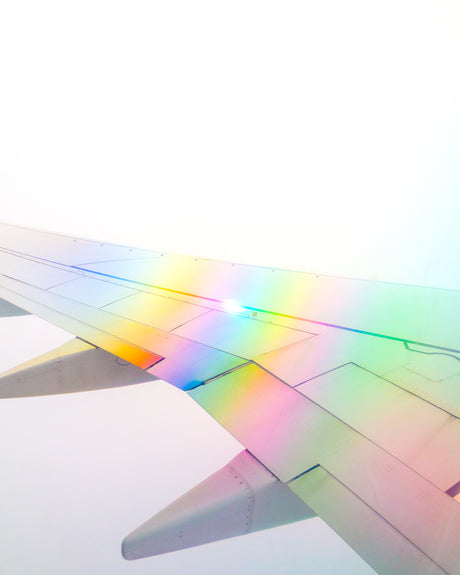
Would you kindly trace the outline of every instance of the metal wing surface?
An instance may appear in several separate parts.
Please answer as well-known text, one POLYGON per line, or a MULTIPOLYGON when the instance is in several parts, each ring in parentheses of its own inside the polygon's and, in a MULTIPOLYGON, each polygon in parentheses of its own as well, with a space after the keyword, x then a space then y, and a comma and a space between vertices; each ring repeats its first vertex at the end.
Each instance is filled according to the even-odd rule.
POLYGON ((0 398, 78 391, 123 385, 160 378, 185 391, 247 448, 236 459, 133 532, 123 541, 123 554, 128 560, 171 551, 319 515, 380 574, 460 574, 458 535, 460 531, 460 291, 349 279, 221 262, 124 247, 6 225, 0 225, 0 316, 30 312, 72 333, 77 339, 0 377, 0 398))

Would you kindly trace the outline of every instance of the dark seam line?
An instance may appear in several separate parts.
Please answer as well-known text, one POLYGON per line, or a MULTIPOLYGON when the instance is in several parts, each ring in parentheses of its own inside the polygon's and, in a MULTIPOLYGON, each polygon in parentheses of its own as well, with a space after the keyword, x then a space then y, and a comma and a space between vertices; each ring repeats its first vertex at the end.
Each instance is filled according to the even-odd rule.
POLYGON ((296 388, 306 383, 316 379, 317 378, 322 377, 322 376, 337 370, 348 365, 357 365, 350 361, 333 368, 330 369, 326 371, 316 375, 298 384, 291 386, 294 388, 296 388))
POLYGON ((321 464, 317 464, 302 472, 296 476, 292 478, 286 482, 286 485, 288 485, 292 482, 298 479, 311 471, 321 466, 319 465, 321 464))
MULTIPOLYGON (((291 386, 279 377, 273 374, 266 369, 252 361, 248 362, 254 364, 266 372, 295 393, 305 401, 313 404, 342 424, 367 441, 374 445, 376 449, 385 453, 405 467, 411 469, 412 472, 438 489, 441 488, 431 479, 423 475, 418 471, 411 467, 386 447, 383 446, 375 440, 365 434, 352 424, 337 415, 317 401, 313 399, 306 394, 304 394, 295 387, 291 386)), ((372 371, 366 370, 375 375, 372 371)), ((384 379, 377 375, 378 378, 384 379)))
MULTIPOLYGON (((75 336, 75 339, 79 340, 89 345, 94 349, 102 349, 103 351, 107 351, 105 350, 104 350, 98 346, 81 337, 77 336, 75 336)), ((106 353, 111 353, 109 352, 108 352, 106 353)), ((110 355, 115 355, 113 354, 112 354, 110 355)), ((116 356, 114 357, 119 357, 117 356, 116 356)), ((72 341, 71 339, 70 341, 72 341)))
POLYGON ((37 263, 35 260, 38 260, 53 264, 62 267, 74 267, 69 264, 66 264, 40 257, 36 256, 23 252, 7 248, 0 247, 0 250, 6 253, 15 254, 20 257, 24 257, 22 258, 37 263))
POLYGON ((245 447, 244 451, 246 452, 255 460, 271 475, 278 481, 285 484, 275 473, 271 470, 257 457, 246 447, 243 444, 243 447, 245 447))
MULTIPOLYGON (((76 280, 81 278, 81 276, 76 277, 78 278, 73 278, 49 287, 47 288, 41 288, 39 289, 43 289, 46 291, 51 291, 58 287, 76 281, 76 280)), ((31 285, 33 284, 28 284, 31 285)), ((36 287, 38 286, 33 286, 36 287)))
POLYGON ((436 561, 431 557, 420 547, 415 543, 398 528, 373 507, 364 499, 346 484, 328 470, 325 466, 321 465, 321 468, 333 479, 343 487, 350 493, 360 501, 370 510, 383 520, 387 524, 393 529, 403 538, 419 551, 440 569, 448 575, 450 574, 436 561))
MULTIPOLYGON (((354 362, 349 362, 352 364, 372 375, 394 386, 399 389, 432 406, 439 410, 444 412, 450 416, 458 419, 458 415, 456 415, 450 410, 435 403, 431 400, 419 394, 421 392, 416 392, 409 389, 400 384, 388 379, 388 377, 391 377, 391 371, 386 374, 381 375, 365 367, 354 362)), ((416 372, 408 370, 417 375, 421 375, 416 372)), ((409 369, 404 366, 403 367, 405 369, 409 369)))
POLYGON ((193 389, 202 385, 205 385, 214 381, 215 380, 225 376, 246 366, 253 363, 251 360, 245 360, 244 363, 240 364, 220 373, 205 380, 199 384, 194 388, 193 389))
MULTIPOLYGON (((114 300, 102 305, 103 306, 98 307, 98 309, 106 311, 105 308, 119 302, 134 296, 134 295, 138 295, 135 293, 133 294, 129 294, 118 298, 114 300)), ((87 303, 85 302, 81 302, 81 300, 76 300, 82 303, 87 303)), ((115 284, 110 284, 113 285, 115 284)), ((124 286, 119 286, 122 287, 124 286)), ((85 304, 88 305, 90 304, 85 304)))
MULTIPOLYGON (((209 308, 204 311, 190 319, 189 319, 174 327, 170 330, 170 333, 175 333, 175 331, 184 326, 198 319, 200 319, 205 315, 210 313, 215 310, 209 309, 209 308)), ((177 335, 181 335, 179 334, 174 334, 177 335)), ((195 304, 191 304, 189 305, 193 305, 195 304)))
POLYGON ((448 489, 445 492, 445 493, 454 498, 458 495, 460 494, 460 481, 459 481, 453 485, 448 489))
MULTIPOLYGON (((437 409, 444 412, 448 415, 457 418, 459 417, 447 408, 439 405, 435 403, 431 400, 395 382, 390 380, 386 374, 381 375, 355 362, 351 361, 331 369, 315 376, 298 384, 294 385, 289 384, 267 368, 253 360, 249 363, 253 363, 277 379, 299 392, 310 400, 313 401, 307 394, 297 389, 304 384, 312 381, 327 374, 349 365, 352 365, 368 373, 381 380, 386 382, 416 398, 419 400, 431 405, 437 409)), ((318 403, 319 406, 325 409, 322 405, 318 403)), ((440 354, 444 356, 448 354, 440 354)), ((345 421, 342 421, 348 425, 345 421)))
MULTIPOLYGON (((188 296, 196 297, 197 298, 218 303, 222 303, 221 300, 198 295, 190 293, 154 285, 143 282, 138 281, 117 276, 77 266, 68 266, 74 269, 99 275, 107 277, 142 286, 161 290, 188 296)), ((246 307, 245 309, 254 309, 246 307)))
MULTIPOLYGON (((440 352, 427 352, 419 350, 411 349, 408 345, 408 341, 407 343, 405 340, 404 345, 407 350, 411 352, 424 354, 427 355, 441 355, 454 358, 455 360, 460 361, 460 358, 454 355, 446 353, 440 352)), ((409 342, 409 343, 413 343, 414 342, 409 342)))
MULTIPOLYGON (((62 298, 97 311, 140 325, 142 325, 163 333, 173 335, 201 347, 207 348, 222 354, 243 360, 245 362, 249 361, 247 358, 225 351, 221 349, 184 336, 180 336, 171 332, 155 327, 138 320, 134 320, 113 311, 106 311, 105 309, 90 305, 86 303, 71 297, 49 291, 48 293, 54 297, 62 298)), ((16 293, 21 297, 25 297, 33 302, 45 307, 56 313, 63 315, 73 320, 98 330, 103 331, 89 323, 83 321, 42 303, 9 288, 3 288, 16 293)), ((0 275, 18 283, 23 284, 33 289, 48 292, 44 288, 40 288, 25 281, 0 273, 0 275)), ((116 335, 104 331, 106 333, 130 345, 146 351, 151 354, 158 355, 157 353, 132 343, 116 335)), ((148 369, 156 364, 151 364, 153 365, 144 369, 148 369)))
MULTIPOLYGON (((304 402, 308 402, 314 405, 335 419, 358 435, 371 443, 377 449, 382 451, 397 461, 404 466, 408 467, 406 463, 400 459, 386 448, 381 446, 374 440, 364 434, 351 424, 347 422, 316 401, 301 392, 296 388, 288 384, 265 368, 251 360, 244 364, 231 369, 229 372, 237 370, 248 365, 255 365, 260 369, 265 372, 285 386, 293 391, 297 396, 301 397, 304 402)), ((207 382, 211 383, 215 380, 220 378, 221 374, 207 380, 190 389, 191 392, 198 387, 202 386, 207 382)), ((436 487, 438 487, 430 480, 423 476, 418 472, 411 468, 410 469, 415 473, 436 487)), ((218 423, 222 424, 218 419, 205 408, 204 408, 218 423)), ((226 373, 225 371, 222 375, 226 373)), ((290 481, 289 479, 286 483, 290 481)))
MULTIPOLYGON (((143 369, 145 371, 147 371, 156 365, 162 362, 165 358, 160 356, 160 358, 156 361, 147 367, 145 368, 140 368, 143 369)), ((119 356, 115 356, 118 358, 120 357, 119 356)), ((155 352, 151 352, 149 353, 153 353, 155 352)), ((159 354, 155 354, 153 355, 157 355, 159 354)), ((129 360, 125 360, 123 361, 127 361, 129 360)), ((121 359, 123 359, 124 358, 119 358, 121 359)), ((132 362, 127 362, 130 363, 132 362)), ((138 367, 140 366, 135 366, 138 367)), ((115 355, 114 353, 113 355, 115 355)), ((133 365, 135 365, 134 363, 133 365)))
POLYGON ((0 273, 0 277, 4 277, 17 282, 45 292, 48 292, 54 295, 61 295, 59 294, 55 294, 51 291, 55 288, 70 282, 75 281, 75 279, 67 280, 58 284, 53 285, 48 287, 44 287, 36 284, 33 284, 26 280, 11 276, 5 273, 0 273))

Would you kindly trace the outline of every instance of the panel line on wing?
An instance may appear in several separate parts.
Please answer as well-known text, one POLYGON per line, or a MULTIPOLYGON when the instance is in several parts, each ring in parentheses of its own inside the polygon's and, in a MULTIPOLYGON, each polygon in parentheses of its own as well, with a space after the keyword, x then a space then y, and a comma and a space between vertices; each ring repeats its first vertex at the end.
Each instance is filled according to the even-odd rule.
MULTIPOLYGON (((404 341, 404 345, 407 350, 411 352, 424 354, 425 355, 443 355, 454 358, 455 359, 460 362, 460 357, 456 355, 440 352, 426 352, 421 350, 415 349, 413 349, 409 347, 409 343, 413 343, 414 342, 410 342, 404 341)), ((434 347, 436 346, 431 346, 425 345, 423 347, 434 347)))
POLYGON ((208 379, 203 381, 200 385, 206 385, 221 377, 225 376, 242 368, 250 364, 251 364, 255 363, 251 360, 249 360, 242 364, 236 366, 221 373, 217 374, 214 376, 208 379))
MULTIPOLYGON (((314 380, 317 378, 351 364, 356 365, 358 365, 351 361, 339 365, 323 372, 315 375, 297 384, 291 386, 294 388, 296 388, 306 383, 314 380)), ((267 371, 271 372, 267 369, 267 371)))
MULTIPOLYGON (((13 295, 12 300, 17 302, 17 298, 31 302, 33 310, 37 306, 46 310, 52 314, 57 315, 65 320, 69 320, 74 323, 90 329, 103 336, 107 336, 113 341, 119 342, 128 347, 127 348, 138 352, 142 352, 144 355, 149 356, 151 360, 149 364, 142 365, 142 369, 149 369, 164 359, 157 354, 141 346, 135 344, 111 333, 87 323, 81 319, 77 319, 61 311, 57 311, 51 307, 22 294, 14 292, 10 289, 0 285, 0 289, 5 291, 13 295)), ((96 340, 88 341, 78 333, 68 328, 67 324, 63 326, 61 322, 57 325, 63 329, 70 332, 91 344, 104 349, 109 352, 122 357, 123 353, 117 354, 111 347, 107 349, 103 344, 96 340)), ((136 361, 131 358, 128 361, 137 365, 136 361)), ((40 316, 36 311, 31 312, 40 316)), ((24 284, 28 286, 30 284, 24 284)))
MULTIPOLYGON (((234 370, 203 385, 194 388, 191 392, 192 397, 222 425, 227 429, 272 471, 284 481, 288 481, 304 471, 297 465, 291 466, 281 452, 273 460, 273 454, 268 447, 271 443, 263 433, 263 429, 256 424, 256 412, 251 418, 249 412, 241 412, 241 406, 257 401, 258 407, 268 420, 272 420, 282 404, 286 430, 283 434, 289 429, 295 440, 300 440, 299 434, 303 424, 304 417, 299 413, 311 411, 310 419, 324 413, 328 419, 327 427, 339 425, 336 431, 344 438, 357 436, 378 450, 435 487, 445 489, 442 485, 450 479, 444 475, 440 478, 436 469, 424 474, 414 469, 398 454, 398 450, 392 449, 388 445, 368 436, 364 432, 317 401, 290 386, 253 362, 249 362, 239 370, 234 370), (254 448, 248 425, 257 427, 257 438, 261 433, 264 438, 263 443, 254 448), (296 415, 297 422, 290 422, 289 414, 296 415), (228 399, 223 402, 223 396, 228 399), (295 431, 297 425, 301 426, 295 431)), ((268 427, 265 433, 274 433, 268 427)))
MULTIPOLYGON (((424 402, 431 405, 435 408, 459 420, 459 415, 450 410, 446 407, 437 404, 433 401, 422 395, 393 381, 387 377, 369 369, 353 361, 350 361, 327 370, 290 387, 297 388, 309 382, 316 380, 316 379, 350 365, 354 366, 365 371, 370 374, 392 385, 424 402)), ((275 377, 283 380, 269 369, 263 366, 256 361, 254 363, 275 377)), ((451 358, 450 354, 434 354, 437 355, 447 355, 451 358)), ((410 369, 406 367, 407 371, 411 371, 410 369)), ((414 374, 419 375, 414 370, 414 374)), ((434 381, 433 384, 438 383, 434 381)))
POLYGON ((375 512, 381 519, 389 524, 394 529, 406 540, 440 568, 440 569, 448 574, 448 572, 436 561, 431 557, 418 545, 411 539, 407 536, 397 527, 361 497, 352 489, 344 483, 330 471, 327 467, 321 466, 333 479, 339 483, 348 490, 363 503, 375 512))
MULTIPOLYGON (((451 351, 455 353, 460 351, 452 348, 437 346, 394 336, 390 336, 356 328, 351 328, 339 325, 310 319, 268 310, 256 307, 242 305, 241 307, 249 311, 258 312, 291 319, 298 320, 307 321, 311 323, 324 326, 377 337, 390 340, 431 347, 444 350, 451 351)), ((68 267, 82 271, 104 276, 134 284, 188 296, 223 304, 224 302, 218 299, 202 296, 188 292, 163 287, 121 277, 73 265, 68 267)))
POLYGON ((54 264, 57 266, 72 267, 67 264, 65 264, 37 256, 33 256, 30 254, 8 248, 0 247, 0 251, 5 253, 9 253, 18 257, 32 261, 40 260, 40 261, 49 263, 54 264))
MULTIPOLYGON (((173 334, 172 332, 163 330, 136 320, 133 320, 115 313, 106 311, 96 307, 93 308, 87 304, 59 294, 54 294, 52 291, 44 290, 22 280, 3 274, 0 275, 13 281, 35 289, 42 290, 49 293, 53 296, 61 298, 70 302, 75 302, 90 309, 102 311, 110 315, 116 316, 124 320, 153 329, 166 335, 174 335, 178 338, 196 345, 226 354, 242 360, 249 360, 245 358, 236 354, 232 354, 214 346, 200 343, 190 338, 173 334)), ((123 340, 122 338, 99 328, 80 319, 77 320, 74 316, 69 315, 61 311, 58 311, 51 307, 19 293, 20 296, 40 305, 42 305, 54 312, 84 324, 99 331, 106 333, 118 339, 123 340)), ((144 348, 147 351, 152 351, 144 348)))
POLYGON ((207 314, 211 313, 213 310, 208 308, 207 310, 202 313, 192 318, 191 318, 176 326, 175 326, 173 330, 170 330, 173 332, 178 329, 188 324, 198 318, 201 318, 207 314))
MULTIPOLYGON (((448 347, 428 344, 410 339, 397 337, 355 328, 346 327, 341 325, 309 319, 301 317, 268 310, 261 308, 249 306, 241 306, 248 310, 296 320, 307 321, 311 323, 362 334, 391 340, 400 341, 406 344, 412 344, 431 347, 435 349, 439 349, 459 353, 460 350, 448 347)), ((153 285, 143 282, 92 270, 81 266, 64 264, 43 258, 32 256, 35 260, 39 259, 46 262, 87 273, 95 274, 134 284, 188 296, 217 303, 223 303, 220 299, 207 297, 179 290, 153 285)), ((24 255, 31 257, 27 254, 13 250, 3 249, 3 251, 24 255)), ((447 290, 451 292, 457 290, 447 290)))
POLYGON ((64 282, 59 283, 55 285, 52 285, 48 287, 43 287, 32 284, 20 278, 11 276, 5 273, 0 273, 0 277, 4 277, 22 284, 36 289, 40 289, 46 292, 46 291, 51 290, 59 286, 76 280, 73 278, 64 282))
MULTIPOLYGON (((457 419, 460 419, 459 414, 455 413, 447 408, 435 403, 429 399, 425 396, 399 384, 395 382, 388 378, 390 376, 381 375, 354 362, 350 362, 350 363, 376 377, 394 386, 424 402, 431 405, 435 408, 457 419)), ((418 373, 414 371, 412 372, 418 376, 418 373)), ((449 355, 447 354, 435 354, 438 355, 449 355)), ((409 371, 413 371, 405 367, 409 371)), ((434 385, 438 382, 433 382, 434 385)), ((390 374, 391 377, 391 371, 390 374)))
MULTIPOLYGON (((191 293, 155 285, 114 275, 89 269, 74 265, 68 266, 68 267, 89 273, 111 278, 142 286, 179 294, 197 298, 218 303, 223 303, 221 300, 203 296, 201 296, 191 293)), ((251 307, 246 309, 252 309, 251 307)))
MULTIPOLYGON (((336 511, 338 501, 334 500, 335 506, 327 508, 317 496, 315 492, 301 484, 303 479, 313 479, 313 475, 309 476, 305 474, 299 477, 296 484, 289 481, 288 486, 308 505, 317 513, 320 518, 324 521, 357 551, 374 568, 380 568, 374 562, 378 556, 373 555, 378 548, 372 547, 372 549, 360 546, 366 545, 366 541, 360 537, 358 544, 353 536, 354 527, 347 523, 341 525, 336 518, 341 516, 336 511)), ((363 520, 362 512, 371 514, 377 518, 389 529, 393 540, 395 536, 402 539, 412 549, 438 568, 440 573, 449 573, 407 536, 396 527, 389 520, 376 510, 365 500, 322 465, 315 466, 316 472, 322 474, 335 484, 334 493, 337 497, 337 487, 342 491, 342 498, 346 496, 363 508, 359 518, 363 520)), ((402 559, 411 561, 404 550, 402 559)), ((394 547, 390 547, 385 551, 394 553, 394 547)), ((412 565, 411 573, 415 573, 414 569, 415 565, 412 565)), ((383 545, 387 545, 391 542, 386 540, 383 545)))

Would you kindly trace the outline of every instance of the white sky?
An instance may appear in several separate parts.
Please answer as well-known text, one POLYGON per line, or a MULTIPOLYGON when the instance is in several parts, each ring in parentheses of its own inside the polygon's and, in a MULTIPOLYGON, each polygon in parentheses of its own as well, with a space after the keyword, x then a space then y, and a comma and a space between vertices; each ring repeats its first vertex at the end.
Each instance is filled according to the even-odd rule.
MULTIPOLYGON (((243 2, 106 2, 27 2, 7 0, 0 4, 0 220, 68 233, 182 253, 335 274, 460 288, 458 219, 460 171, 460 9, 457 1, 243 2)), ((373 572, 318 520, 140 562, 124 563, 119 554, 120 540, 141 522, 228 461, 240 447, 181 394, 159 382, 133 388, 77 395, 0 402, 1 463, 0 488, 7 495, 0 500, 0 569, 10 575, 100 573, 122 574, 231 573, 278 574, 298 572, 365 575, 373 572)), ((60 343, 67 336, 34 318, 3 319, 0 326, 0 368, 4 369, 60 343)))

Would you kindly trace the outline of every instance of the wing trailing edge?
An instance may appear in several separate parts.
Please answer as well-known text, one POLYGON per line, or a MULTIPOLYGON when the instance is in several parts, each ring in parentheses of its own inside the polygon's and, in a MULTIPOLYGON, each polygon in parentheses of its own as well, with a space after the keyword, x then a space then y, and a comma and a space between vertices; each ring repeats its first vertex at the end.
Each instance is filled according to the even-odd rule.
POLYGON ((303 501, 247 451, 243 451, 225 466, 146 522, 125 538, 122 544, 122 553, 125 559, 136 559, 174 551, 282 525, 313 517, 316 515, 303 501))

